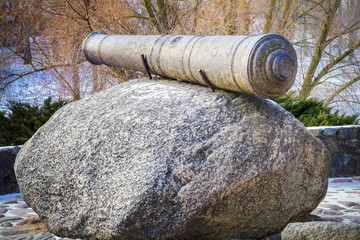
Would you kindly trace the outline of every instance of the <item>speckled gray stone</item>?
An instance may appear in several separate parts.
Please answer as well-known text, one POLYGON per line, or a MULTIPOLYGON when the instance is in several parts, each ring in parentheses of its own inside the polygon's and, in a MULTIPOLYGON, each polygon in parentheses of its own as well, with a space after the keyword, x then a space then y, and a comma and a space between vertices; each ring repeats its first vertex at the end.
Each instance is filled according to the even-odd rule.
POLYGON ((344 214, 340 211, 336 211, 328 210, 320 208, 317 208, 313 213, 313 214, 318 215, 342 215, 344 214))
POLYGON ((140 79, 128 82, 67 105, 57 112, 22 148, 16 160, 15 169, 24 200, 31 206, 51 232, 61 237, 111 239, 240 239, 265 237, 284 228, 289 221, 299 220, 314 210, 326 193, 330 164, 328 150, 291 115, 270 100, 218 90, 213 94, 207 87, 173 81, 140 79))
POLYGON ((8 221, 12 221, 21 220, 22 218, 15 216, 7 216, 9 217, 4 217, 0 219, 0 223, 7 222, 8 221))
POLYGON ((360 206, 360 204, 355 202, 347 201, 339 201, 337 202, 347 207, 349 207, 360 206))
POLYGON ((0 226, 5 227, 11 227, 14 225, 12 223, 8 222, 3 222, 5 223, 1 223, 0 226))
POLYGON ((337 129, 335 128, 326 128, 323 132, 323 134, 327 136, 331 136, 336 135, 337 131, 337 129))
POLYGON ((7 200, 2 203, 3 204, 5 205, 6 204, 16 204, 19 202, 16 200, 7 200))
POLYGON ((281 240, 301 240, 320 239, 338 239, 355 240, 359 240, 360 232, 360 225, 358 224, 343 223, 333 222, 309 222, 305 223, 292 223, 287 226, 281 234, 281 240))
POLYGON ((53 235, 52 234, 47 232, 42 232, 44 233, 40 233, 35 235, 23 237, 17 238, 17 240, 56 240, 60 238, 57 238, 53 235))

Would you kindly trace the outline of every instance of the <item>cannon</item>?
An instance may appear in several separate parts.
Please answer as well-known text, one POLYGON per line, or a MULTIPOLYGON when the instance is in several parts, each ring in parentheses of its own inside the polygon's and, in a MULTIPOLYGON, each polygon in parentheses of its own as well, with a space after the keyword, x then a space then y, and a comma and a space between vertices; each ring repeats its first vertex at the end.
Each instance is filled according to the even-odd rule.
POLYGON ((167 78, 192 82, 216 88, 255 95, 265 98, 276 98, 286 93, 294 82, 297 70, 297 59, 295 51, 290 42, 285 38, 276 34, 253 35, 245 36, 187 35, 107 35, 99 33, 92 33, 83 42, 83 52, 88 62, 99 65, 103 64, 125 68, 146 73, 151 77, 152 74, 167 78))

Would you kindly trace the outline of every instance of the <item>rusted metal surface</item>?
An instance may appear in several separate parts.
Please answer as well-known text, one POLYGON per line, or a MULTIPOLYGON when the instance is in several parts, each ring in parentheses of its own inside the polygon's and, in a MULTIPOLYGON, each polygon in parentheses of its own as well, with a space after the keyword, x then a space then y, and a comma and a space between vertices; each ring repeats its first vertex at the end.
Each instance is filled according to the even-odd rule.
POLYGON ((202 78, 206 85, 210 88, 212 92, 215 92, 215 90, 207 76, 203 70, 199 70, 199 72, 202 78))
POLYGON ((99 33, 93 33, 84 40, 83 47, 84 54, 88 61, 94 64, 105 64, 111 66, 116 66, 144 72, 151 76, 150 72, 163 77, 194 82, 203 85, 207 85, 199 71, 206 72, 206 77, 213 87, 237 92, 241 92, 255 95, 266 98, 275 98, 281 96, 289 90, 295 79, 297 68, 296 54, 291 44, 284 37, 274 34, 243 36, 222 36, 200 35, 195 36, 179 35, 106 35, 99 33))
POLYGON ((141 57, 143 65, 147 74, 150 80, 151 78, 152 80, 152 74, 151 76, 150 68, 144 54, 141 54, 141 57))

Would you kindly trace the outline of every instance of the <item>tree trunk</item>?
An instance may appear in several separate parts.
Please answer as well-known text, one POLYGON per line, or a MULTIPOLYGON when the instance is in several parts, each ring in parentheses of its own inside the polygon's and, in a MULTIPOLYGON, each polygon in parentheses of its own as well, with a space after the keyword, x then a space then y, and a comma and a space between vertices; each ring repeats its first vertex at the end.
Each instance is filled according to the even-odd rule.
POLYGON ((305 100, 310 94, 313 89, 316 85, 313 82, 314 76, 321 59, 324 51, 326 47, 326 40, 338 8, 341 4, 341 0, 334 0, 331 5, 330 9, 327 13, 326 18, 322 22, 320 30, 320 34, 316 44, 312 59, 305 76, 303 84, 301 88, 299 96, 300 96, 300 100, 305 100))
POLYGON ((275 0, 270 0, 269 10, 268 11, 266 15, 265 23, 264 25, 263 34, 266 34, 270 32, 273 23, 273 19, 275 8, 275 6, 277 1, 275 0))
POLYGON ((233 35, 236 33, 237 29, 237 27, 235 21, 236 16, 234 12, 235 4, 234 5, 234 0, 230 0, 230 3, 228 2, 224 3, 226 4, 222 4, 223 6, 223 11, 226 12, 227 12, 225 18, 224 17, 224 22, 223 24, 225 28, 224 35, 233 35), (231 4, 229 5, 231 6, 227 8, 227 4, 231 4))
POLYGON ((241 8, 243 11, 243 15, 242 13, 240 20, 241 18, 242 25, 243 27, 241 31, 241 35, 249 35, 250 33, 251 18, 250 17, 251 1, 249 0, 242 0, 240 4, 241 4, 241 8))
POLYGON ((23 39, 21 50, 22 48, 22 50, 24 62, 24 64, 31 64, 32 62, 32 55, 31 50, 30 39, 28 35, 25 39, 23 39))
POLYGON ((307 99, 310 95, 315 86, 313 86, 311 82, 306 82, 304 81, 299 93, 299 100, 303 101, 307 99))
POLYGON ((99 66, 91 66, 92 76, 93 81, 92 82, 92 93, 95 93, 99 91, 99 80, 97 68, 99 66))
POLYGON ((166 3, 165 0, 157 0, 156 3, 157 1, 158 19, 158 23, 160 30, 161 28, 161 33, 167 33, 169 29, 167 15, 166 7, 166 3))
POLYGON ((293 1, 294 0, 285 0, 285 5, 284 3, 283 10, 281 15, 281 19, 279 25, 278 32, 283 35, 287 34, 285 32, 286 26, 289 20, 290 12, 293 1))
POLYGON ((76 40, 72 42, 72 43, 74 50, 72 58, 72 62, 71 81, 71 85, 72 89, 71 93, 72 93, 73 100, 79 100, 81 97, 81 90, 80 85, 81 82, 79 74, 79 69, 78 62, 81 46, 80 42, 77 40, 76 40))

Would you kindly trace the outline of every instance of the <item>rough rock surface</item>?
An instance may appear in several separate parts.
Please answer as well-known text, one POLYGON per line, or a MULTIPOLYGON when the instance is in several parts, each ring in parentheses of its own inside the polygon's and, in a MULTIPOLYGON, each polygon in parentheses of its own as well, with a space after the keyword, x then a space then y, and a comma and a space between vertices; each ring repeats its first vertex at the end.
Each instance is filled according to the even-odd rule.
POLYGON ((93 96, 67 105, 57 112, 22 148, 15 163, 15 168, 23 198, 40 217, 50 231, 59 236, 86 238, 117 239, 210 239, 259 238, 281 231, 289 221, 299 220, 315 209, 325 194, 330 166, 329 154, 325 147, 290 114, 270 100, 218 90, 213 94, 205 87, 168 80, 151 80, 141 79, 131 81, 101 92, 93 96))
POLYGON ((309 222, 305 223, 291 223, 285 228, 281 234, 281 240, 296 240, 329 239, 338 239, 355 240, 359 240, 360 234, 360 225, 358 224, 347 223, 329 222, 309 222))

